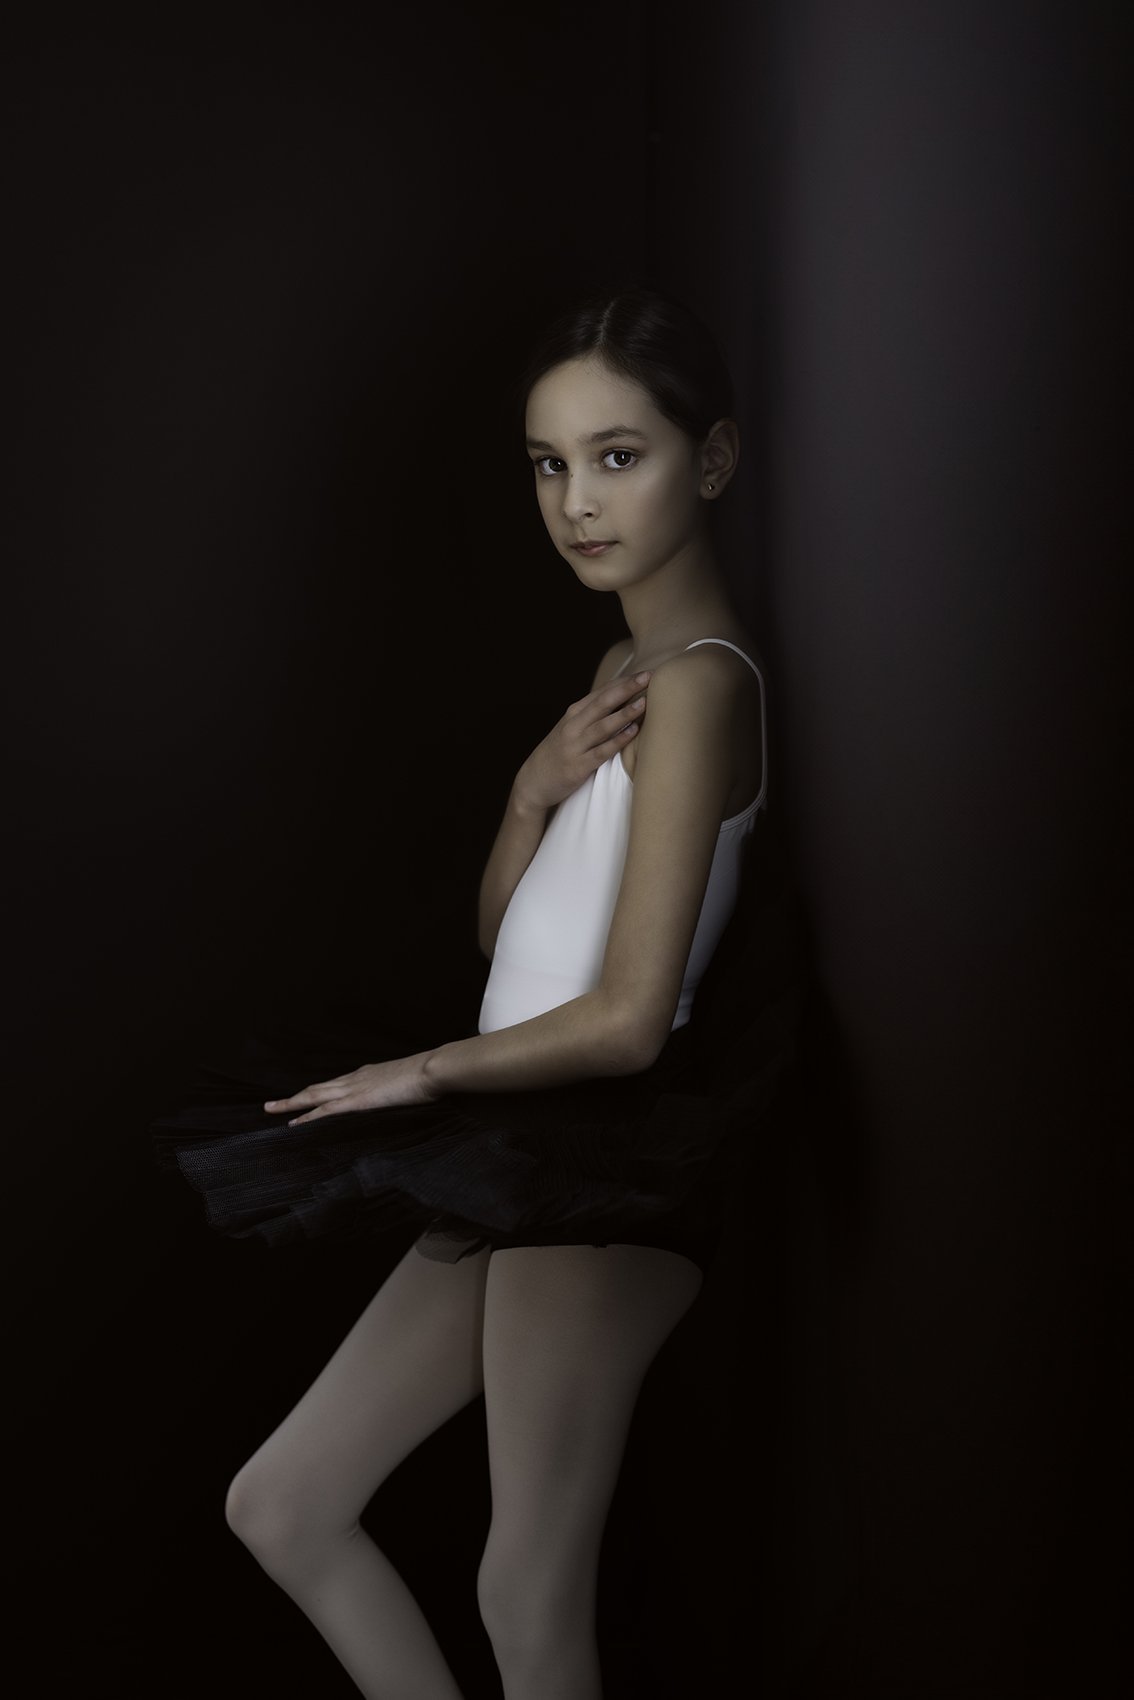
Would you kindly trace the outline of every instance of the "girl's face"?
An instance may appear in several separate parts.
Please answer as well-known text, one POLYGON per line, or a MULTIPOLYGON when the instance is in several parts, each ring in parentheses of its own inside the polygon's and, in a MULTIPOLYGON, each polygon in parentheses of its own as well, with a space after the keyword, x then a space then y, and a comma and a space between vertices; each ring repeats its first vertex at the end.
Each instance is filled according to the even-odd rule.
POLYGON ((526 413, 527 450, 534 466, 537 494, 543 518, 554 545, 584 583, 596 589, 619 590, 648 577, 698 540, 702 522, 700 449, 681 428, 665 417, 640 385, 609 369, 598 357, 588 356, 564 362, 543 376, 529 394, 526 413))

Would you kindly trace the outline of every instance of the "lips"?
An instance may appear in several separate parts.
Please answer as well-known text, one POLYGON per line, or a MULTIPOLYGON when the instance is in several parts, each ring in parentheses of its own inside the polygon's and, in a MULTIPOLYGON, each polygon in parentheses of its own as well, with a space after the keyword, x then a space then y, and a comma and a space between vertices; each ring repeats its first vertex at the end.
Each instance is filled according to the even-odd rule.
POLYGON ((588 557, 599 555, 614 546, 615 540, 594 540, 570 544, 571 548, 576 552, 588 557))

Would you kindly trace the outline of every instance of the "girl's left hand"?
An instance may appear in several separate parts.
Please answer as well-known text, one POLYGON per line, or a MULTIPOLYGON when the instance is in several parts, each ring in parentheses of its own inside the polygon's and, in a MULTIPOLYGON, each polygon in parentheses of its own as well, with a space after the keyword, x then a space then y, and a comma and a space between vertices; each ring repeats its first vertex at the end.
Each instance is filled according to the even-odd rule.
POLYGON ((430 1052, 425 1051, 406 1057, 364 1066, 339 1077, 311 1085, 287 1098, 265 1101, 264 1109, 272 1114, 316 1106, 307 1113, 293 1118, 287 1125, 292 1126, 324 1116, 356 1111, 412 1105, 434 1101, 440 1095, 426 1077, 424 1063, 430 1052))

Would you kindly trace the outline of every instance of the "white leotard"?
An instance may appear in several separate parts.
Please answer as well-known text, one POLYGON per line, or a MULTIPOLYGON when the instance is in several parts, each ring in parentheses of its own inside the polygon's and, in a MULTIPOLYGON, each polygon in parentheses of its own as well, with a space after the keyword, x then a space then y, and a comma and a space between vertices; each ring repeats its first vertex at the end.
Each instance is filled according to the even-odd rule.
MULTIPOLYGON (((596 988, 599 981, 608 933, 620 886, 628 840, 633 787, 619 753, 605 762, 558 806, 502 918, 478 1022, 479 1032, 493 1031, 531 1018, 596 988)), ((742 848, 767 797, 767 748, 764 679, 754 661, 729 640, 708 637, 685 647, 691 649, 705 643, 723 644, 742 657, 757 675, 761 699, 762 765, 759 794, 746 809, 722 823, 672 1025, 674 1030, 688 1022, 696 990, 736 902, 742 848)))

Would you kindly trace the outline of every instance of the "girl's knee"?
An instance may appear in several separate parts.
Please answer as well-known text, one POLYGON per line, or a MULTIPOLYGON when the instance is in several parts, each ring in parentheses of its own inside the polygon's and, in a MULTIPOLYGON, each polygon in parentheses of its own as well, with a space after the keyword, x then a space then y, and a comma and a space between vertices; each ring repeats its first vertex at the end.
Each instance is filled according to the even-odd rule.
POLYGON ((490 1535, 478 1572, 477 1591, 482 1620, 502 1669, 517 1666, 536 1666, 561 1656, 565 1647, 585 1642, 593 1629, 594 1579, 591 1566, 571 1566, 547 1551, 546 1543, 537 1551, 494 1543, 490 1535))
POLYGON ((225 1519, 231 1531, 259 1558, 284 1555, 301 1540, 303 1518, 298 1507, 279 1490, 269 1472, 253 1463, 243 1466, 229 1485, 224 1505, 225 1519))
POLYGON ((331 1527, 311 1496, 280 1481, 271 1469, 253 1459, 236 1474, 228 1489, 224 1506, 226 1523, 266 1570, 279 1576, 306 1572, 318 1566, 326 1549, 353 1533, 357 1523, 351 1528, 331 1527))

